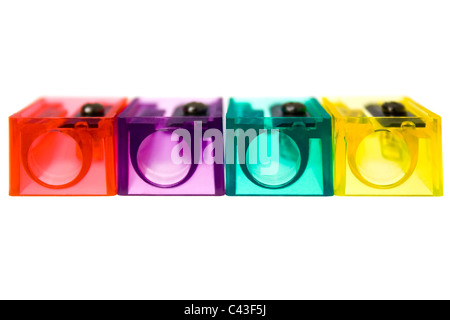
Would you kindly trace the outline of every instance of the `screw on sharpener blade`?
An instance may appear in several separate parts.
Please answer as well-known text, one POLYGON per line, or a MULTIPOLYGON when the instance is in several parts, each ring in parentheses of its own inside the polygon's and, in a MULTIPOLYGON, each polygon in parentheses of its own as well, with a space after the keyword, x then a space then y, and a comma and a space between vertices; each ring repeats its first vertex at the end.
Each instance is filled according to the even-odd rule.
POLYGON ((306 114, 306 107, 304 104, 297 102, 290 102, 286 103, 281 106, 282 110, 284 116, 305 116, 306 114))
POLYGON ((105 109, 103 105, 99 103, 88 103, 84 105, 83 105, 81 109, 81 116, 84 117, 103 117, 105 113, 105 109))
POLYGON ((203 116, 207 115, 208 108, 205 104, 197 102, 191 102, 183 106, 183 109, 184 115, 189 116, 203 116))
POLYGON ((380 107, 382 107, 382 111, 385 116, 396 116, 400 117, 407 116, 407 114, 406 109, 404 105, 398 102, 386 102, 380 107))

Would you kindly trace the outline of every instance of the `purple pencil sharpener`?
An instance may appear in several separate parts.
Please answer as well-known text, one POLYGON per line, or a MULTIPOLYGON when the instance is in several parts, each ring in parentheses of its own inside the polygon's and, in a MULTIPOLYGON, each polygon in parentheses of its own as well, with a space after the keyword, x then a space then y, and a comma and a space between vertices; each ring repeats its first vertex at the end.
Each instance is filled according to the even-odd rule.
POLYGON ((223 116, 222 98, 200 99, 170 98, 152 99, 139 98, 132 101, 118 117, 118 195, 224 195, 223 116))

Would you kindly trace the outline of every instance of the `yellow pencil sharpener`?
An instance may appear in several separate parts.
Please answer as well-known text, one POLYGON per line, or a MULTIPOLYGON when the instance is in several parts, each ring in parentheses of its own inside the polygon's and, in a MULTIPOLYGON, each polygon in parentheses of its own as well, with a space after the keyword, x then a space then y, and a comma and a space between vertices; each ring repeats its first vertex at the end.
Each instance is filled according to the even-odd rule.
POLYGON ((333 117, 335 194, 344 196, 443 196, 441 117, 406 97, 350 97, 348 98, 323 98, 323 106, 333 117))

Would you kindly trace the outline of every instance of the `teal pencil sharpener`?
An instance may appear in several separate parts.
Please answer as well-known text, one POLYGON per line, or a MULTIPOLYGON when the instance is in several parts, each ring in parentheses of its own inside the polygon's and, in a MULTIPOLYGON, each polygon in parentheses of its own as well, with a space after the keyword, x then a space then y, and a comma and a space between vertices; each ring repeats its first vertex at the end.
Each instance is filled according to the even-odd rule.
POLYGON ((333 196, 332 145, 332 130, 331 117, 315 98, 230 98, 226 119, 226 194, 231 196, 244 195, 313 196, 333 196))

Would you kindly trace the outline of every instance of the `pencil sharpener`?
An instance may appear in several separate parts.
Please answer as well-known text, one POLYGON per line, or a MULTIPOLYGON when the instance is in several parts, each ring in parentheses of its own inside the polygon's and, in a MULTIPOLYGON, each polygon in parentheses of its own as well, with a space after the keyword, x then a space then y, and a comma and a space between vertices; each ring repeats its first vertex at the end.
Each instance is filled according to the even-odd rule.
POLYGON ((147 99, 139 98, 132 101, 128 107, 120 114, 118 121, 119 143, 118 165, 118 194, 124 195, 224 195, 223 117, 222 98, 205 99, 201 98, 175 98, 147 99))
POLYGON ((333 195, 331 131, 331 117, 315 98, 231 98, 229 104, 226 120, 227 129, 226 142, 226 164, 227 184, 226 189, 227 195, 307 195, 326 196, 333 195))
POLYGON ((441 118, 437 115, 407 97, 349 97, 347 98, 323 98, 323 104, 333 117, 334 129, 335 175, 335 191, 336 195, 411 196, 443 196, 441 118))
POLYGON ((126 105, 126 99, 100 98, 41 98, 9 118, 10 136, 10 195, 116 195, 115 143, 114 128, 117 115, 126 105))

